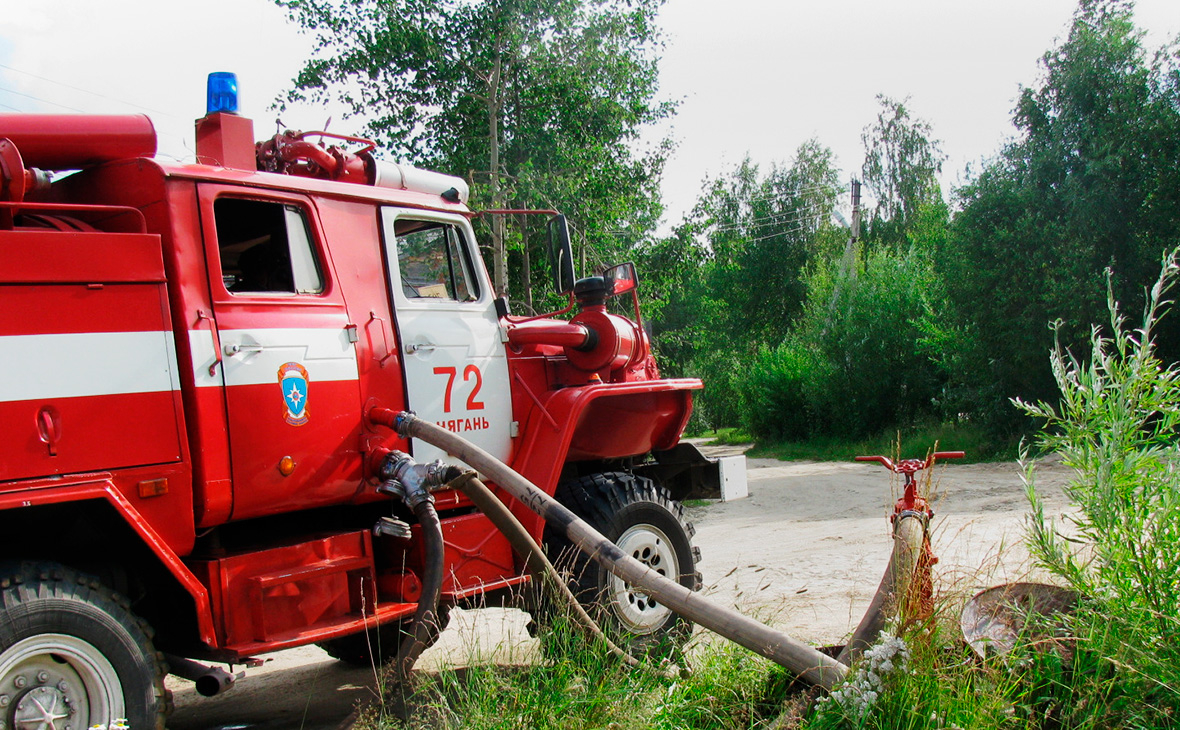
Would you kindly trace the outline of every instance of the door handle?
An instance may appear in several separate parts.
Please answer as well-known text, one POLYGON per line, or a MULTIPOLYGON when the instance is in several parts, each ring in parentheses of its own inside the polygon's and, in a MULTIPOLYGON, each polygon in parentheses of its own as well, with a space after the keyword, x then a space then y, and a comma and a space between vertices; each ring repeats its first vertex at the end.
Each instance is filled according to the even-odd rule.
POLYGON ((47 406, 40 409, 37 416, 37 426, 39 439, 47 445, 49 456, 57 456, 57 447, 60 437, 58 415, 55 409, 47 406))
POLYGON ((225 355, 231 357, 238 354, 247 353, 258 353, 264 350, 265 346, 258 344, 251 344, 243 343, 241 344, 229 344, 225 345, 224 350, 225 355))
POLYGON ((409 354, 413 354, 417 352, 427 352, 436 350, 436 346, 432 344, 422 343, 412 344, 407 345, 406 349, 409 354))

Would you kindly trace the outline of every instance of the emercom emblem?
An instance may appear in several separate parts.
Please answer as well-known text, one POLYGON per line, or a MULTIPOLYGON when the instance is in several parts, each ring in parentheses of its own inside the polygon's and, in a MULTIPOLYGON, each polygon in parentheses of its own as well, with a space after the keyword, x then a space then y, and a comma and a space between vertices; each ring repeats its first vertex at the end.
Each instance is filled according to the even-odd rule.
POLYGON ((308 398, 308 372, 300 363, 290 362, 282 365, 278 371, 278 378, 282 393, 285 409, 284 418, 287 423, 294 426, 301 426, 308 422, 307 402, 308 398))

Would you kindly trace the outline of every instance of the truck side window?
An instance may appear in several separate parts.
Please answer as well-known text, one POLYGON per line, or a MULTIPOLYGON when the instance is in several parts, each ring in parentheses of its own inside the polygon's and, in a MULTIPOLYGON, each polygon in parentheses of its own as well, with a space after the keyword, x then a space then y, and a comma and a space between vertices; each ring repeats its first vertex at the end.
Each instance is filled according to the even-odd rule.
POLYGON ((461 232, 454 226, 446 223, 398 219, 395 225, 398 263, 403 293, 409 299, 437 299, 467 302, 477 300, 478 294, 465 251, 461 232))
POLYGON ((231 294, 259 293, 314 294, 323 293, 323 277, 313 249, 305 214, 299 207, 278 202, 219 197, 214 203, 214 215, 224 285, 231 294))

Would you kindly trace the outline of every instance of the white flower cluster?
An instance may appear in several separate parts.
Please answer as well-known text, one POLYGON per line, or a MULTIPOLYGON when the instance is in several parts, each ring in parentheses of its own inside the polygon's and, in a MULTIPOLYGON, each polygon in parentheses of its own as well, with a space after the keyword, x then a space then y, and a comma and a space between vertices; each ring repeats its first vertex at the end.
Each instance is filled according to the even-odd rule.
POLYGON ((864 653, 862 662, 856 666, 855 671, 842 687, 834 691, 820 702, 826 710, 830 708, 840 711, 845 717, 859 722, 863 720, 884 691, 890 675, 897 673, 904 674, 908 669, 910 653, 905 641, 898 637, 887 637, 864 653))

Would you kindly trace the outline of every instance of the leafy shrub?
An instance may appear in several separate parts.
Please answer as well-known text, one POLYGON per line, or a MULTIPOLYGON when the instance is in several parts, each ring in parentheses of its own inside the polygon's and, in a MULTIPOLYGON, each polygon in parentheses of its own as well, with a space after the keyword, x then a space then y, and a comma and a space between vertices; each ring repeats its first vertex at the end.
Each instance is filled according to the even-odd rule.
POLYGON ((1029 543, 1035 557, 1046 568, 1092 599, 1088 615, 1082 618, 1094 650, 1100 652, 1108 673, 1086 700, 1103 706, 1104 724, 1168 725, 1180 710, 1180 470, 1180 371, 1158 358, 1152 332, 1163 313, 1164 297, 1180 273, 1175 251, 1164 260, 1163 271, 1150 293, 1141 326, 1131 330, 1110 293, 1108 299, 1111 321, 1109 332, 1092 329, 1090 359, 1082 361, 1058 344, 1050 361, 1062 397, 1059 405, 1016 403, 1023 411, 1047 423, 1039 445, 1060 454, 1064 462, 1078 471, 1065 493, 1080 510, 1069 517, 1069 530, 1047 520, 1030 470, 1026 488, 1033 507, 1029 543))
POLYGON ((744 393, 744 426, 751 434, 776 440, 801 440, 810 436, 812 415, 810 404, 814 388, 824 379, 820 371, 824 364, 809 347, 792 338, 775 348, 761 348, 744 377, 741 386, 744 393))
POLYGON ((846 271, 818 270, 811 275, 807 311, 790 338, 776 347, 762 349, 742 377, 741 390, 745 399, 744 424, 757 437, 796 439, 832 434, 855 438, 877 433, 888 427, 912 425, 941 415, 948 348, 954 343, 953 336, 938 320, 946 305, 943 290, 927 256, 914 249, 904 252, 881 249, 870 252, 846 271))

